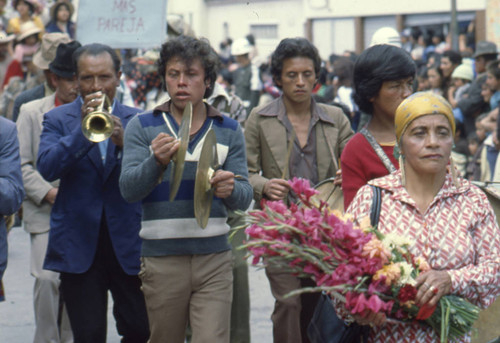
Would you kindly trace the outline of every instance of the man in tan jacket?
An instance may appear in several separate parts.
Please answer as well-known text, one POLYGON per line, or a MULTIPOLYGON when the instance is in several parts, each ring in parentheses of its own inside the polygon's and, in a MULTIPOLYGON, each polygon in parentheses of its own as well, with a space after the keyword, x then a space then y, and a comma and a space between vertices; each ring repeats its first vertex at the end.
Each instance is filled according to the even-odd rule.
POLYGON ((34 300, 35 322, 36 326, 34 342, 73 342, 73 339, 66 311, 60 314, 59 273, 42 269, 47 247, 50 224, 50 212, 58 191, 58 180, 50 183, 43 178, 36 168, 36 164, 44 114, 59 105, 69 103, 75 100, 78 94, 77 83, 72 60, 72 53, 81 45, 75 41, 66 44, 62 43, 58 46, 55 59, 49 65, 52 81, 56 88, 55 93, 41 99, 35 100, 21 106, 20 114, 17 123, 20 146, 21 166, 27 197, 23 203, 24 213, 24 228, 30 234, 31 242, 31 274, 35 277, 34 300), (60 326, 57 322, 62 315, 60 326))
MULTIPOLYGON (((245 127, 245 135, 250 183, 253 187, 256 204, 260 203, 261 199, 295 201, 289 192, 288 180, 295 177, 307 178, 312 185, 336 175, 339 157, 348 140, 353 134, 349 121, 339 108, 316 103, 312 97, 312 91, 316 83, 321 63, 317 50, 306 38, 283 39, 272 55, 271 70, 275 84, 283 90, 281 97, 262 107, 254 109, 247 120, 245 127), (288 159, 288 147, 293 138, 293 145, 288 159)), ((266 269, 272 292, 276 300, 272 317, 274 342, 301 343, 308 342, 306 330, 313 313, 318 295, 298 297, 283 298, 285 294, 311 283, 310 279, 301 279, 270 265, 266 269)))

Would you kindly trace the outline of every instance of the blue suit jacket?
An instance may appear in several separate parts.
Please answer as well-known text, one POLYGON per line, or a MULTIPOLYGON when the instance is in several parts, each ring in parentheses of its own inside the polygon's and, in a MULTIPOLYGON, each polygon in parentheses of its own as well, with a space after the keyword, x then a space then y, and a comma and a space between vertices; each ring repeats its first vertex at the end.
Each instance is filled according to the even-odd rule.
MULTIPOLYGON (((141 209, 139 203, 128 203, 121 196, 118 183, 121 167, 122 152, 109 138, 105 165, 103 165, 98 144, 88 141, 83 135, 81 129, 81 99, 77 98, 74 102, 57 107, 45 114, 39 149, 37 167, 42 176, 49 181, 60 179, 59 191, 51 213, 49 241, 44 268, 60 272, 82 273, 88 270, 94 259, 103 212, 104 213, 115 254, 124 271, 131 276, 139 273, 141 240, 138 235, 141 221, 141 209)), ((115 102, 113 113, 120 118, 124 127, 139 110, 115 102)))
POLYGON ((10 120, 0 117, 0 282, 7 264, 7 234, 5 226, 4 216, 15 213, 20 207, 25 195, 23 186, 18 142, 16 125, 10 120))

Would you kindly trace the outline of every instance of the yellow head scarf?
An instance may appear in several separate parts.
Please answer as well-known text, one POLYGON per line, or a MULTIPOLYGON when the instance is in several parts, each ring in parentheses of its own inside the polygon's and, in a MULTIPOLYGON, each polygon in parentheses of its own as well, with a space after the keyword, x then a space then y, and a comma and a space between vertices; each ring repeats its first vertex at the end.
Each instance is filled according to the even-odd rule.
POLYGON ((433 114, 441 114, 445 115, 450 123, 453 135, 455 134, 455 129, 456 129, 454 117, 451 106, 442 96, 429 92, 417 92, 405 99, 398 107, 395 114, 395 130, 398 144, 399 144, 402 136, 409 124, 414 120, 421 116, 433 114))

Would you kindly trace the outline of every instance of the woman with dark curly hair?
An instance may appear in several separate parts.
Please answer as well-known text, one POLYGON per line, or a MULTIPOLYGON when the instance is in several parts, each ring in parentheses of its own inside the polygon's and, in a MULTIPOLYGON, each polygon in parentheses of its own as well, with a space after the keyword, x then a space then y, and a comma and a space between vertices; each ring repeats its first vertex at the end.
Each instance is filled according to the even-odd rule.
POLYGON ((394 124, 394 117, 395 111, 399 104, 413 92, 413 84, 416 71, 416 66, 410 55, 403 49, 389 45, 375 45, 365 50, 358 58, 354 66, 353 78, 354 88, 354 100, 362 112, 371 116, 370 121, 348 142, 341 156, 342 178, 342 187, 344 194, 344 204, 346 209, 357 191, 371 179, 383 176, 398 168, 398 161, 392 156, 395 143, 394 124))

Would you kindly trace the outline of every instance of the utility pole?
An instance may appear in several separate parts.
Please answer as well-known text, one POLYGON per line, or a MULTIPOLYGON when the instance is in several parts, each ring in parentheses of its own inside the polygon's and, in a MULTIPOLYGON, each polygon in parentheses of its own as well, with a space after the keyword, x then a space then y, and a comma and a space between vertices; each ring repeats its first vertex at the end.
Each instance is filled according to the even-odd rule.
POLYGON ((452 50, 457 51, 459 51, 458 35, 457 16, 456 4, 456 0, 451 0, 451 21, 450 25, 451 41, 451 46, 452 50))

